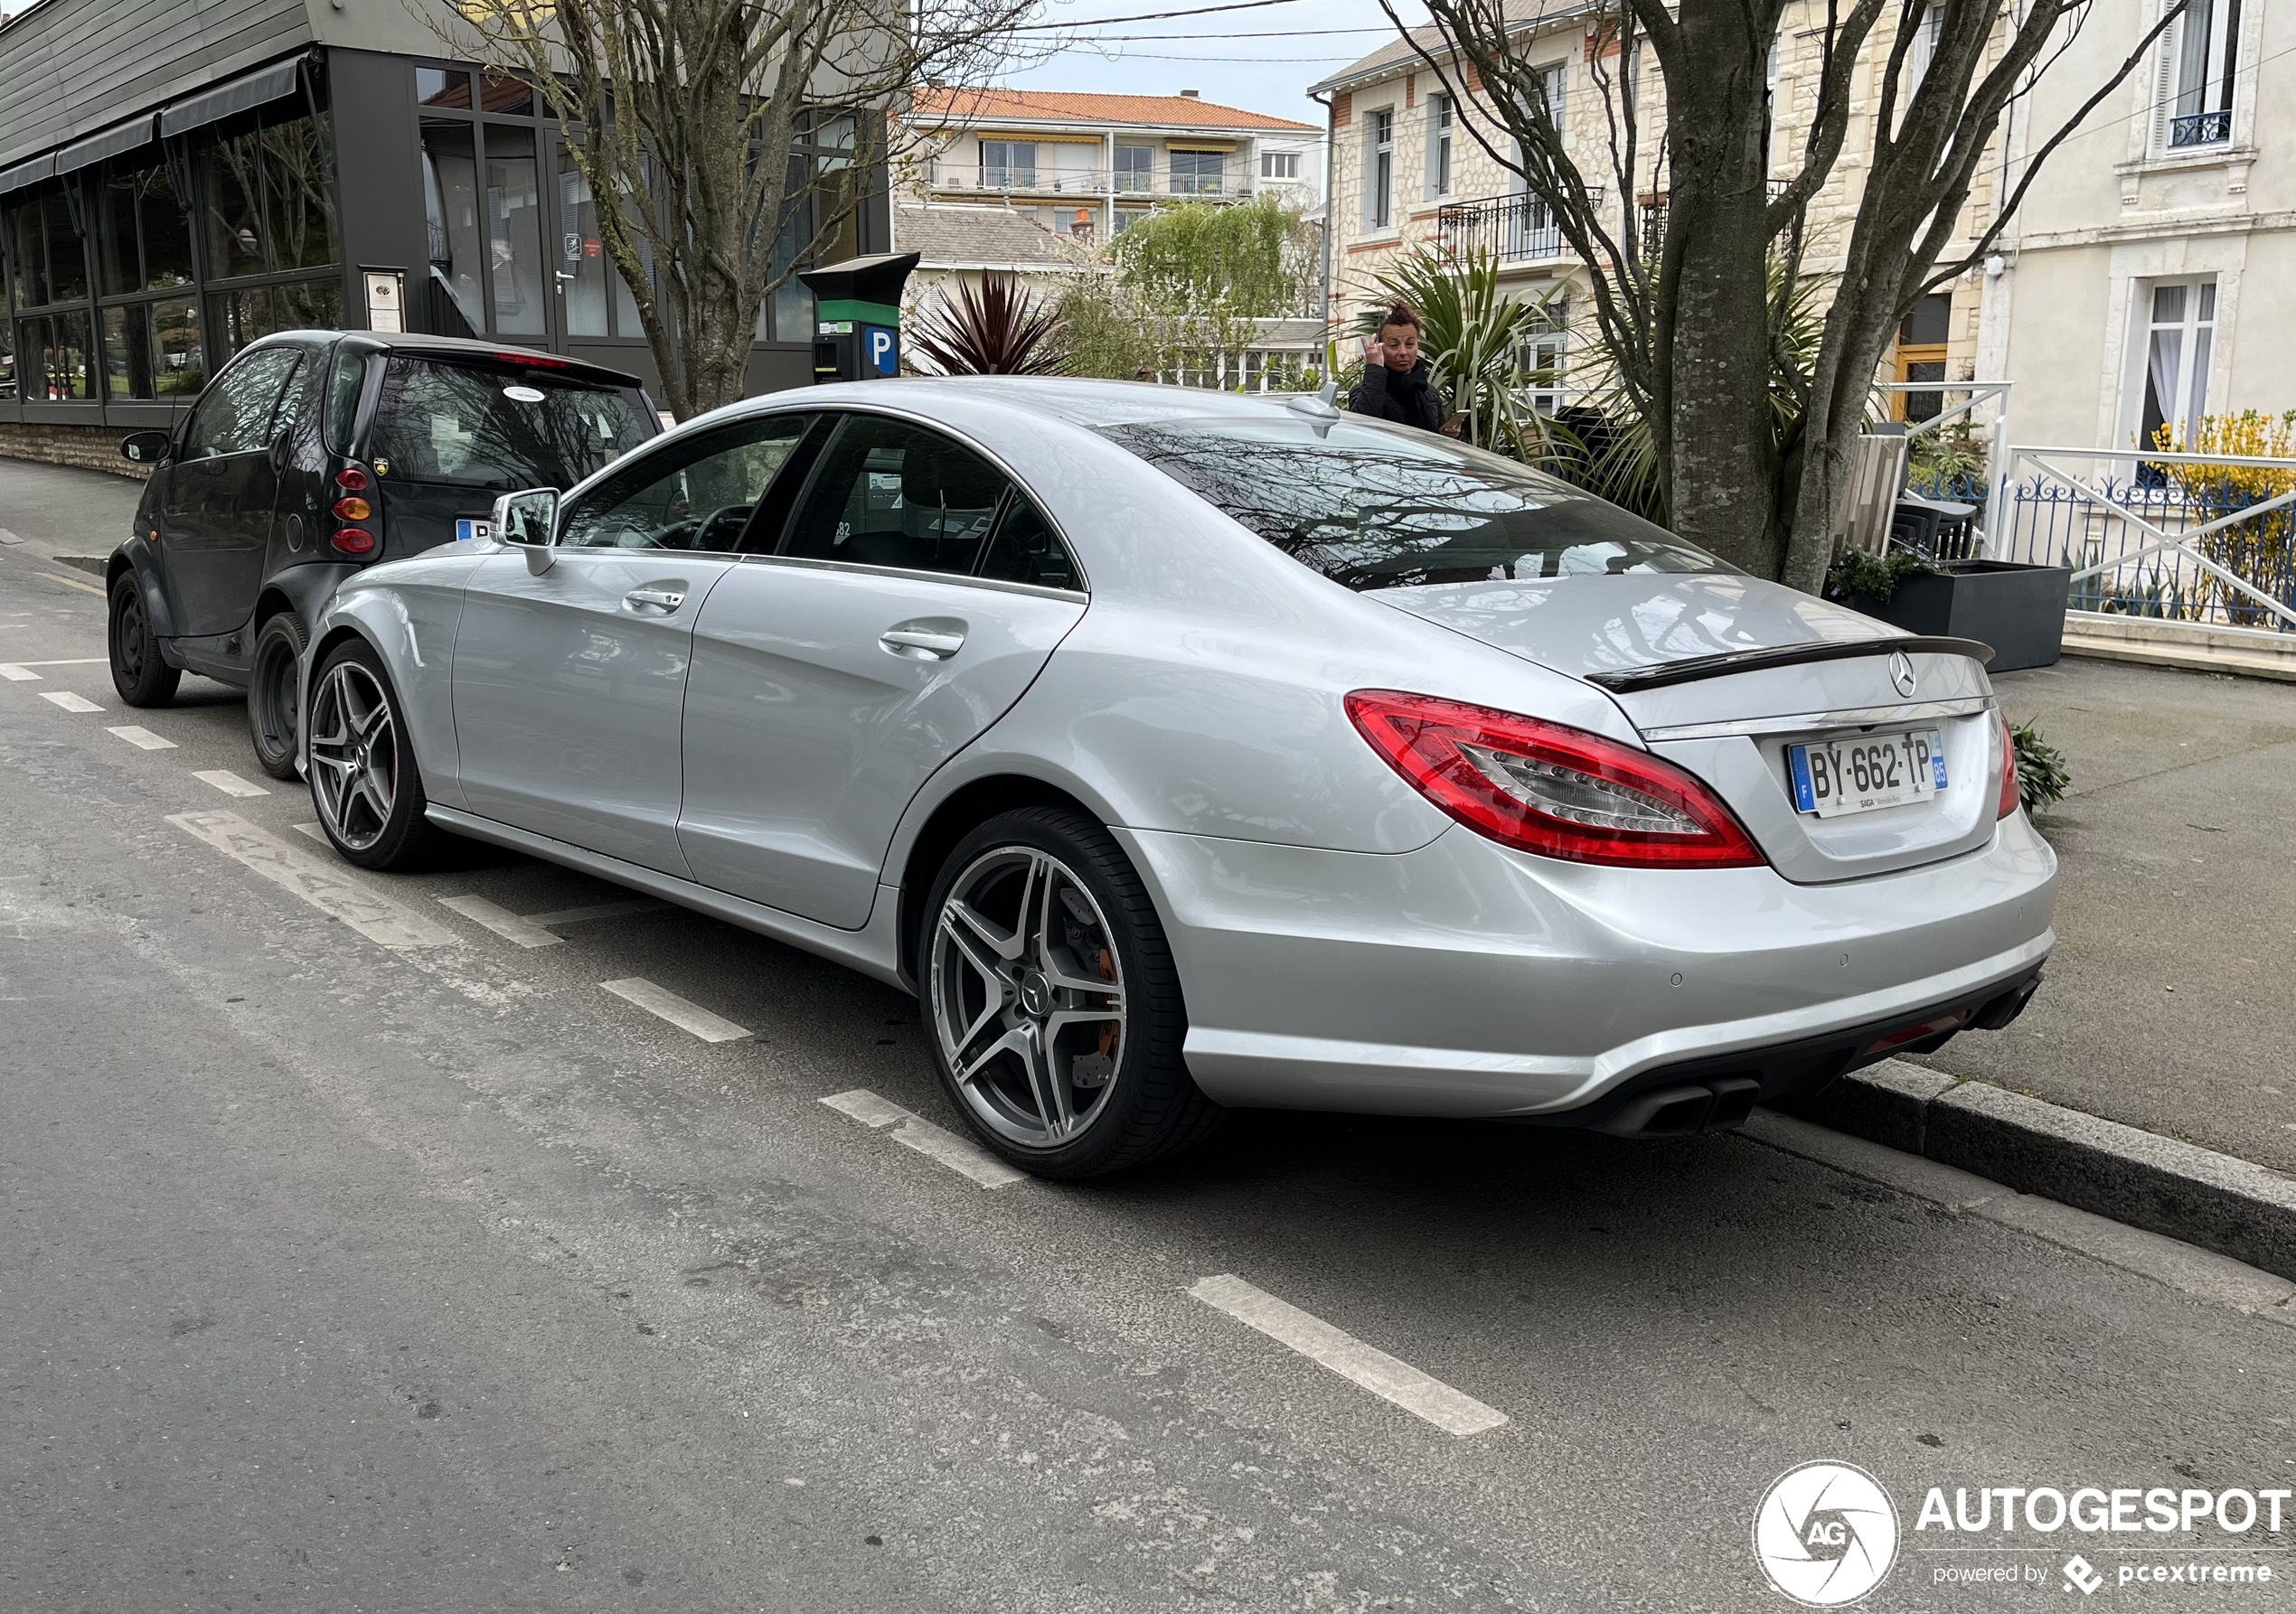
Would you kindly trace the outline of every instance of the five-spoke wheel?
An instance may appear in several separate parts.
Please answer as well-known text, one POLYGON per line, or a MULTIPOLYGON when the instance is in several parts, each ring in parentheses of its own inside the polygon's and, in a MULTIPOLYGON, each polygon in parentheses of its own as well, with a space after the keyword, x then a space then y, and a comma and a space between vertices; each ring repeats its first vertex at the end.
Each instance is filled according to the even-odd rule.
POLYGON ((314 680, 308 712, 307 770, 313 798, 325 833, 344 858, 365 868, 390 869, 416 867, 431 854, 440 835, 425 819, 427 801, 395 697, 374 652, 354 640, 330 652, 314 680))
POLYGON ((1083 1178, 1137 1163, 1195 1140, 1221 1113, 1194 1086, 1179 1055, 1186 1027, 1176 973, 1152 904, 1131 866, 1103 828, 1072 811, 1034 807, 1005 814, 975 830, 950 854, 928 907, 918 973, 943 1082, 983 1140, 1012 1162, 1044 1177, 1083 1178))

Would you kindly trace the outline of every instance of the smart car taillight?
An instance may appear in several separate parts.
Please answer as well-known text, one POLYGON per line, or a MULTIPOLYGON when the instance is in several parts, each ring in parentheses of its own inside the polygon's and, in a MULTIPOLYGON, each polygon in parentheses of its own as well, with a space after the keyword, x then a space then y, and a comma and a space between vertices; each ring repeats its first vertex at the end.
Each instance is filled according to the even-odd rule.
POLYGON ((363 556, 372 553, 377 544, 376 537, 372 531, 357 527, 343 527, 333 533, 331 542, 339 552, 353 556, 363 556))
POLYGON ((2005 713, 2000 718, 2002 742, 2002 782, 1996 818, 2006 818, 2017 811, 2020 804, 2021 787, 2013 732, 2005 713))
POLYGON ((1372 690, 1350 692, 1345 705, 1357 729, 1395 770, 1449 816, 1505 844, 1545 856, 1609 866, 1716 868, 1760 866, 1766 860, 1727 806, 1698 778, 1642 750, 1580 729, 1478 706, 1407 692, 1372 690))

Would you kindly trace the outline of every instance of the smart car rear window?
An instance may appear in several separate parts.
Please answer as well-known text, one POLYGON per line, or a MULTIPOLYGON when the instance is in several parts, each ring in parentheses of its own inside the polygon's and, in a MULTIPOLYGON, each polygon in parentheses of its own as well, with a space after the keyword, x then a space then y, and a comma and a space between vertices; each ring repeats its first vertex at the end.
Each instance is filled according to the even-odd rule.
POLYGON ((658 427, 636 389, 606 387, 529 368, 484 365, 395 354, 388 361, 370 437, 370 452, 387 478, 509 491, 530 487, 568 488, 658 432, 658 427))
POLYGON ((1736 568, 1625 511, 1517 462, 1430 434, 1397 432, 1348 422, 1218 420, 1121 424, 1101 427, 1102 434, 1183 485, 1286 554, 1350 589, 1365 591, 1443 583, 1551 578, 1582 574, 1730 572, 1736 568))

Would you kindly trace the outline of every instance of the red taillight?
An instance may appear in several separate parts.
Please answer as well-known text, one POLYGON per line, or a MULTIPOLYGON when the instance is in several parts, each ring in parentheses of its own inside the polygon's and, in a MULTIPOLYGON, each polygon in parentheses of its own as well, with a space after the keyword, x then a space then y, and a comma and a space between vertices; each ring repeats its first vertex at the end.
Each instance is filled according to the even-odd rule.
POLYGON ((2020 782, 2013 734, 2006 714, 2002 712, 2000 718, 2002 746, 2001 755, 2002 779, 1997 818, 2006 818, 2017 811, 2020 804, 2020 782))
POLYGON ((1349 716, 1368 742, 1405 778, 1444 812, 1481 832, 1520 849, 1569 860, 1622 867, 1726 868, 1761 866, 1765 859, 1726 805, 1695 776, 1643 751, 1572 727, 1452 700, 1392 690, 1359 690, 1346 697, 1349 716))
POLYGON ((368 520, 373 512, 368 500, 355 496, 347 495, 336 501, 333 507, 333 512, 337 519, 348 522, 357 522, 368 520))
POLYGON ((377 546, 376 537, 372 531, 357 527, 344 527, 333 533, 331 541, 337 550, 347 555, 362 556, 372 553, 377 546))
POLYGON ((370 484, 370 474, 362 467, 356 464, 348 464, 337 471, 334 479, 338 486, 346 493, 355 493, 364 491, 370 484))
POLYGON ((571 361, 522 352, 497 352, 493 355, 497 360, 522 366, 537 368, 567 369, 571 367, 571 361))

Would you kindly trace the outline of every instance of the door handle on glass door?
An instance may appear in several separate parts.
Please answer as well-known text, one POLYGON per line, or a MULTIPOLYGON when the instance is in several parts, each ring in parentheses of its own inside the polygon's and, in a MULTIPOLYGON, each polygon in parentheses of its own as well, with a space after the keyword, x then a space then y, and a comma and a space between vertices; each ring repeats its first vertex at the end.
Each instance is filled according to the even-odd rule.
POLYGON ((674 613, 682 605, 687 594, 682 587, 663 586, 644 586, 629 591, 624 597, 625 605, 634 609, 654 608, 667 614, 674 613))
POLYGON ((958 652, 965 642, 965 634, 962 624, 952 624, 930 625, 919 623, 899 624, 880 635, 880 644, 890 652, 909 659, 947 660, 958 652))

